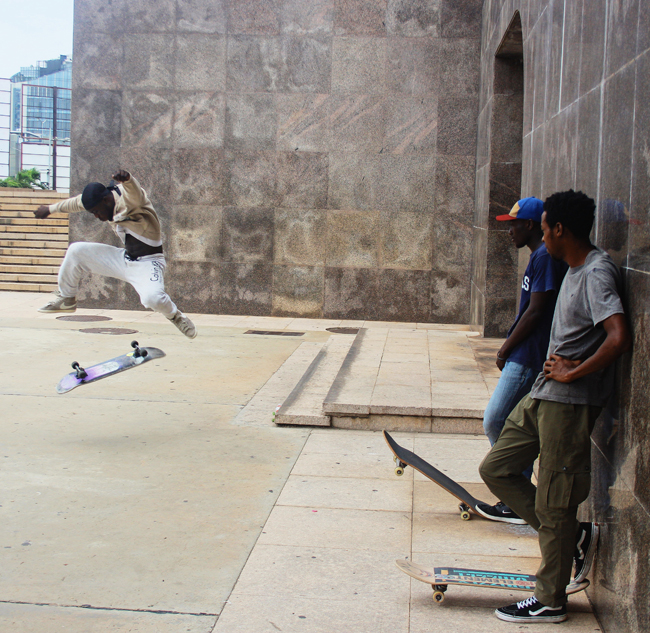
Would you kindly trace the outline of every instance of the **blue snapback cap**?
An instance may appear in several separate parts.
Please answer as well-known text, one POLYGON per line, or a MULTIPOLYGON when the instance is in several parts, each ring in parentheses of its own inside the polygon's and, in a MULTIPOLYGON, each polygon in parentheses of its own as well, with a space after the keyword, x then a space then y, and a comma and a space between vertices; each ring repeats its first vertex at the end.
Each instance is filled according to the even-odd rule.
POLYGON ((496 216, 496 220, 501 221, 507 221, 517 219, 529 219, 541 223, 541 219, 543 212, 543 202, 539 199, 535 197, 528 197, 518 201, 512 208, 509 214, 507 214, 496 216))

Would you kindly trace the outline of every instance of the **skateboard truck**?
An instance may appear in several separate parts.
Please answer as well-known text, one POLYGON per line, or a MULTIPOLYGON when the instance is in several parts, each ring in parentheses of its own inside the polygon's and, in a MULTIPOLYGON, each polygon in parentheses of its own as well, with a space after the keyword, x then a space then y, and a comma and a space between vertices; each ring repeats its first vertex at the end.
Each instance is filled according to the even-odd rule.
POLYGON ((444 600, 444 593, 447 591, 448 585, 444 584, 433 584, 433 600, 438 603, 442 603, 444 600))
POLYGON ((80 364, 76 361, 74 361, 71 366, 75 370, 76 374, 76 376, 79 380, 83 380, 87 377, 87 373, 84 368, 80 366, 80 364))
POLYGON ((146 357, 148 353, 146 349, 142 350, 144 349, 139 348, 139 343, 135 340, 131 342, 131 347, 135 350, 133 354, 133 356, 137 358, 141 357, 144 358, 146 357))

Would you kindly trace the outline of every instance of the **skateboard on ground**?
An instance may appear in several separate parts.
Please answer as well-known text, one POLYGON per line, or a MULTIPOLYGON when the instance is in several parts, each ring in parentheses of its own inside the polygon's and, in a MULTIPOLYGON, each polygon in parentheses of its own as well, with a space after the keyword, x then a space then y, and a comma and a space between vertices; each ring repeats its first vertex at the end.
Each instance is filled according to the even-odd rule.
POLYGON ((390 436, 388 432, 383 431, 384 437, 394 455, 394 460, 396 464, 395 474, 401 476, 404 472, 405 466, 410 466, 446 490, 460 501, 459 508, 462 520, 470 520, 471 516, 470 509, 476 513, 476 503, 486 503, 473 497, 466 489, 420 457, 414 453, 396 443, 394 439, 390 436))
POLYGON ((165 353, 160 349, 152 347, 139 347, 137 341, 131 341, 132 351, 110 360, 84 369, 76 361, 72 363, 72 367, 75 371, 68 374, 61 379, 56 389, 58 393, 62 394, 68 392, 78 386, 92 382, 137 366, 154 359, 164 357, 165 353))
MULTIPOLYGON (((479 570, 448 567, 436 567, 431 570, 409 560, 396 560, 397 567, 402 571, 417 580, 430 584, 433 590, 433 600, 437 603, 442 603, 449 585, 459 585, 496 588, 534 592, 536 579, 534 575, 479 570)), ((566 594, 577 593, 587 588, 590 583, 588 579, 580 583, 572 583, 566 587, 566 594)))

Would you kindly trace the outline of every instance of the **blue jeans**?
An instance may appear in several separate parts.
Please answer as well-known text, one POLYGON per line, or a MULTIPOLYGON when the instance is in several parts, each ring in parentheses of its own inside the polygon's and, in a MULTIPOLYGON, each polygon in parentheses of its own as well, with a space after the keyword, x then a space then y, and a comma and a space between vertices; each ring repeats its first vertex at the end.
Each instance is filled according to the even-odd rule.
MULTIPOLYGON (((493 447, 496 443, 507 417, 523 397, 529 393, 539 373, 532 369, 514 362, 506 361, 497 385, 485 410, 483 425, 485 433, 493 447)), ((529 479, 532 473, 532 464, 524 473, 529 479)))

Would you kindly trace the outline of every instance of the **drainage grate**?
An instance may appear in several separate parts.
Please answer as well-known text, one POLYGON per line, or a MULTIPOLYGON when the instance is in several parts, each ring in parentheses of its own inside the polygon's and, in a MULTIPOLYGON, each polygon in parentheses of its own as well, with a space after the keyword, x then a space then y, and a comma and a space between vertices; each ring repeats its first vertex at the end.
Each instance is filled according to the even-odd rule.
POLYGON ((55 317, 59 320, 65 321, 88 322, 109 321, 113 319, 111 317, 95 315, 68 315, 64 316, 55 317))
POLYGON ((266 335, 275 336, 303 336, 305 332, 298 332, 276 331, 265 331, 253 330, 249 330, 244 333, 247 334, 266 335))
POLYGON ((84 333, 108 334, 111 335, 134 334, 138 332, 137 330, 122 328, 111 328, 107 327, 103 328, 100 327, 96 328, 88 328, 78 330, 84 333))
POLYGON ((339 334, 355 334, 355 335, 359 332, 359 328, 347 327, 334 327, 325 329, 329 332, 339 334))

